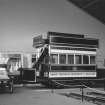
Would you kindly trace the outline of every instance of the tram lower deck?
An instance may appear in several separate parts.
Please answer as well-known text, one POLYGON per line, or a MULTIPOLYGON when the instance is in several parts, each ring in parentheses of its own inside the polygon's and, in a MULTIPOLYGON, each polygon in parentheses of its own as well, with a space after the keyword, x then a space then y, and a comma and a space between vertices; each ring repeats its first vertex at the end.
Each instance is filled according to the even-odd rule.
POLYGON ((93 67, 93 65, 89 66, 85 65, 86 66, 80 65, 82 66, 72 65, 73 66, 67 65, 60 65, 62 64, 58 65, 60 64, 56 65, 58 64, 54 65, 56 64, 46 65, 42 64, 42 66, 41 70, 39 74, 39 78, 40 78, 42 83, 44 84, 48 84, 49 81, 49 84, 56 82, 66 84, 64 83, 69 84, 75 82, 75 83, 78 82, 78 83, 83 82, 87 82, 89 84, 91 80, 93 80, 97 79, 97 75, 96 68, 95 64, 93 67), (79 68, 87 68, 85 69, 77 69, 79 68), (75 68, 75 70, 73 69, 71 68, 75 68))

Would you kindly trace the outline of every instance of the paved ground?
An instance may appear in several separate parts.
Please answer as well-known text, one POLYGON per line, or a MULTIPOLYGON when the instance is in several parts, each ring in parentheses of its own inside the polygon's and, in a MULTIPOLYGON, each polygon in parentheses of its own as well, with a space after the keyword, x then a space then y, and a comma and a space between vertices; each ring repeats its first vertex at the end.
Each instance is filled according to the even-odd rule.
MULTIPOLYGON (((38 86, 34 87, 36 86, 28 86, 26 87, 15 87, 14 93, 12 94, 10 94, 6 92, 4 93, 0 92, 0 105, 94 105, 94 104, 86 102, 87 101, 82 102, 81 100, 77 100, 72 98, 69 98, 65 96, 58 94, 64 92, 69 92, 74 90, 72 89, 59 89, 55 90, 57 89, 52 90, 50 89, 46 89, 42 87, 38 86)), ((78 89, 77 91, 79 91, 78 89)))

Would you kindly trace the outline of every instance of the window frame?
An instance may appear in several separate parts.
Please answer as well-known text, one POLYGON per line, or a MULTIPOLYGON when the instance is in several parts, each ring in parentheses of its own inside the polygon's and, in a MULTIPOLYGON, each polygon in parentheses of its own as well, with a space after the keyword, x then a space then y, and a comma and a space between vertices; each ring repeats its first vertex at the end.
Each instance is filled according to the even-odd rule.
POLYGON ((75 64, 83 64, 82 57, 82 55, 80 54, 75 54, 75 60, 75 64), (79 56, 79 60, 78 58, 79 63, 76 62, 77 61, 76 56, 79 56))
POLYGON ((90 55, 90 64, 96 64, 96 55, 90 55), (91 63, 91 57, 94 57, 94 63, 91 63))
POLYGON ((68 64, 67 63, 67 54, 63 53, 65 54, 61 54, 60 52, 59 57, 59 64, 68 64), (65 56, 65 61, 62 63, 61 63, 61 59, 60 59, 62 55, 65 56))
MULTIPOLYGON (((58 61, 59 59, 58 59, 58 54, 52 53, 50 54, 50 62, 51 64, 58 64, 58 61), (52 62, 52 60, 51 60, 52 58, 51 57, 52 55, 56 55, 57 58, 56 58, 56 60, 55 60, 56 62, 54 63, 54 62, 52 62), (56 60, 57 60, 57 61, 56 60)), ((54 58, 53 59, 54 59, 54 58)))
POLYGON ((74 58, 75 60, 74 54, 68 54, 67 57, 67 64, 75 64, 74 61, 75 61, 74 58), (69 56, 73 56, 73 59, 70 60, 73 60, 73 63, 69 63, 69 56))
POLYGON ((83 55, 83 64, 88 64, 89 66, 90 62, 89 64, 90 61, 88 53, 87 55, 85 55, 87 54, 83 55), (88 62, 89 63, 85 63, 87 62, 86 60, 84 63, 84 57, 88 57, 88 60, 87 58, 88 62))

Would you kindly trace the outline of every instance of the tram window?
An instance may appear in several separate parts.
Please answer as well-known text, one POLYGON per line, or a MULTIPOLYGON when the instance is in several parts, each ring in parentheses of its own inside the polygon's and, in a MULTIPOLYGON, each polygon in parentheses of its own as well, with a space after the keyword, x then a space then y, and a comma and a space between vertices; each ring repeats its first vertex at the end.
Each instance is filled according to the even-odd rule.
POLYGON ((81 64, 82 62, 82 56, 80 55, 75 55, 75 63, 77 64, 81 64))
POLYGON ((53 64, 57 64, 58 62, 58 55, 56 54, 51 54, 50 58, 50 62, 53 64))
POLYGON ((87 55, 83 55, 83 64, 89 64, 89 56, 87 55))
POLYGON ((59 63, 62 64, 66 64, 66 55, 64 54, 60 54, 59 57, 59 63))
POLYGON ((32 63, 36 61, 36 58, 32 58, 32 63))
POLYGON ((68 64, 74 64, 74 55, 68 55, 68 64))
POLYGON ((95 64, 95 56, 90 56, 90 64, 95 64))

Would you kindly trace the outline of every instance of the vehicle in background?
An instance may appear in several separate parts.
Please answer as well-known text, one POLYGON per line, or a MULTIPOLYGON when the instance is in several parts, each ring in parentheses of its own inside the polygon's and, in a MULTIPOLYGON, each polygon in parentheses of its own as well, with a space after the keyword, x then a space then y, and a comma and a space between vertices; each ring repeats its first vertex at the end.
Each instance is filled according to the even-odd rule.
POLYGON ((1 90, 5 90, 7 87, 9 89, 10 93, 13 93, 13 82, 14 76, 9 73, 7 69, 7 65, 5 64, 0 64, 0 86, 1 90))

